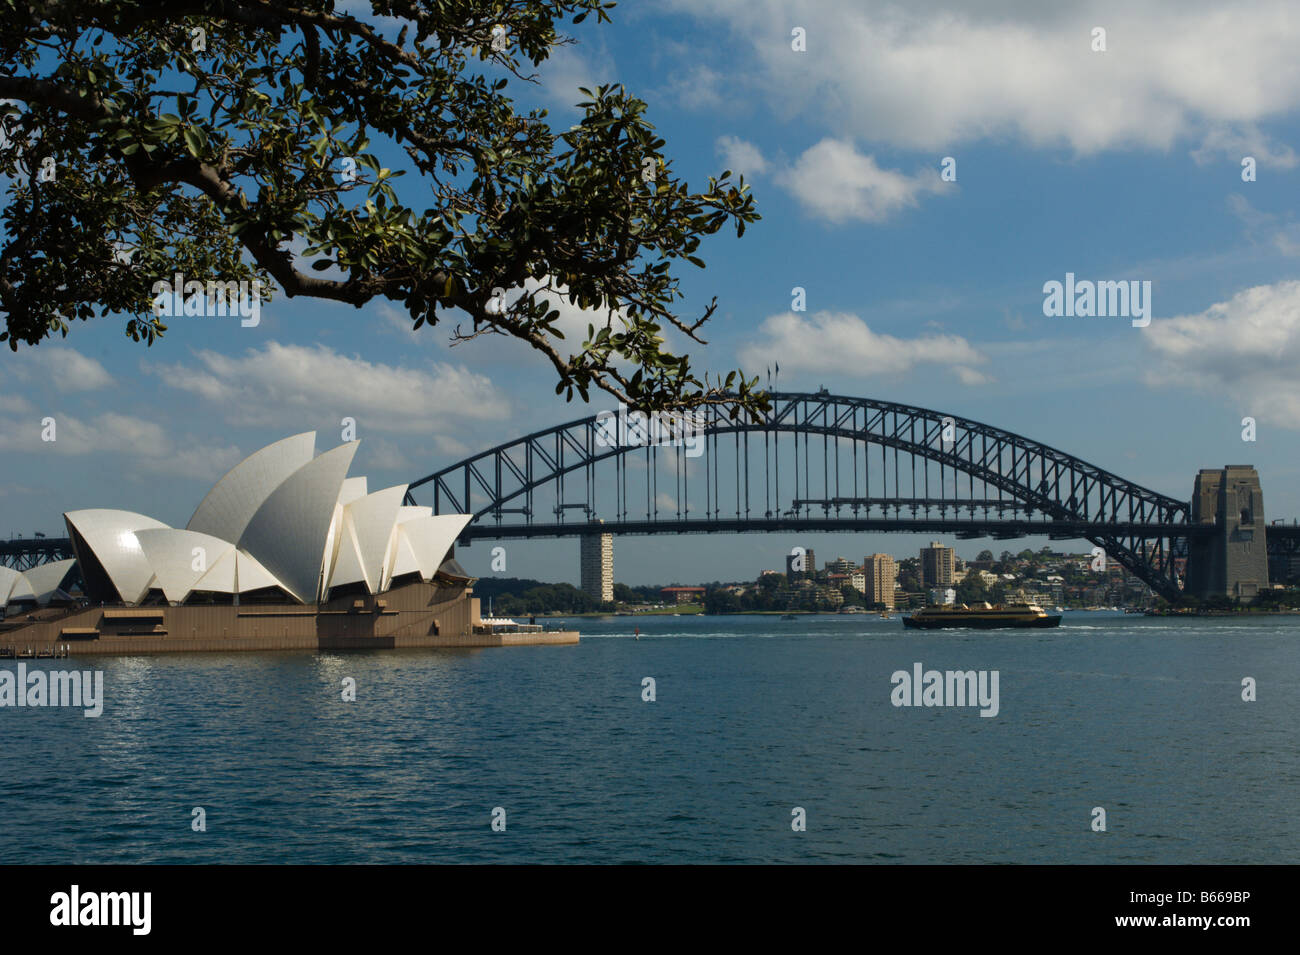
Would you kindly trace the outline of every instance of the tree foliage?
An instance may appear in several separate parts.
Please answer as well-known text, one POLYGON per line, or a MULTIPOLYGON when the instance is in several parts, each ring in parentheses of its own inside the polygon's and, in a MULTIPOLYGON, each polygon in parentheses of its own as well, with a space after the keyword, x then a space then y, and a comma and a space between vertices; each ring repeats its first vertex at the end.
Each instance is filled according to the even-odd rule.
POLYGON ((664 345, 669 328, 698 343, 716 299, 689 318, 677 314, 682 294, 674 268, 705 265, 698 255, 701 240, 731 224, 739 236, 758 216, 746 184, 725 171, 697 192, 676 177, 642 102, 617 85, 586 91, 582 120, 567 130, 551 129, 544 110, 518 111, 507 89, 532 80, 570 22, 610 20, 608 0, 372 0, 373 17, 337 12, 333 0, 149 0, 0 0, 0 97, 8 100, 0 162, 8 193, 0 258, 0 302, 10 348, 66 333, 74 320, 123 314, 130 337, 150 344, 167 329, 154 307, 155 284, 181 272, 187 279, 275 283, 284 293, 362 306, 383 299, 401 305, 417 327, 454 323, 454 340, 499 333, 521 339, 544 355, 557 375, 556 393, 587 398, 594 386, 644 410, 718 403, 738 409, 766 407, 755 378, 700 376, 664 345), (556 323, 562 301, 597 314, 583 343, 566 343, 556 323), (387 143, 406 168, 383 167, 374 143, 387 143), (401 196, 395 183, 414 172, 401 196))
POLYGON ((490 606, 494 615, 505 616, 535 614, 548 612, 577 613, 595 612, 602 608, 599 601, 568 583, 548 583, 530 579, 506 578, 482 578, 476 582, 474 590, 481 603, 482 612, 486 615, 490 606))

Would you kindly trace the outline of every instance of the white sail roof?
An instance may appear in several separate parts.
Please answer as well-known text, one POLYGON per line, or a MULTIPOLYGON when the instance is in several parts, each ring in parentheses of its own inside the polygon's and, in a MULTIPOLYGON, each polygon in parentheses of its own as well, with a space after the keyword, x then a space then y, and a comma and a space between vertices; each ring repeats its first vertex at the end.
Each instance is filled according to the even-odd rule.
MULTIPOLYGON (((335 506, 328 534, 323 565, 325 578, 332 582, 339 569, 337 564, 344 536, 343 529, 344 506, 366 495, 368 488, 368 482, 365 476, 346 478, 340 490, 338 501, 335 506)), ((348 569, 341 572, 350 576, 349 582, 360 580, 361 576, 354 576, 356 568, 360 567, 360 555, 344 553, 344 564, 348 569)))
POLYGON ((194 531, 168 528, 136 532, 136 536, 155 574, 157 587, 161 588, 167 600, 174 603, 183 602, 195 588, 199 580, 205 576, 210 568, 229 552, 234 550, 234 545, 214 536, 194 531))
POLYGON ((236 550, 233 546, 210 564, 207 571, 191 586, 191 591, 231 594, 236 592, 236 550))
MULTIPOLYGON (((387 591, 393 578, 419 572, 419 563, 405 534, 395 531, 390 540, 389 551, 385 559, 384 577, 380 588, 387 591)), ((432 516, 432 508, 427 506, 404 505, 398 509, 397 523, 399 526, 405 522, 419 518, 432 516)))
POLYGON ((251 454, 219 480, 201 502, 187 525, 187 529, 211 535, 232 542, 240 540, 254 515, 272 493, 289 477, 312 460, 315 448, 315 432, 304 432, 278 441, 251 454))
MULTIPOLYGON (((353 441, 314 457, 315 432, 307 432, 282 440, 253 453, 219 480, 196 510, 187 528, 178 530, 143 515, 111 509, 90 509, 65 513, 70 537, 95 600, 110 600, 109 584, 124 603, 138 603, 156 586, 170 602, 183 602, 195 591, 234 594, 276 587, 303 604, 319 601, 326 586, 362 583, 371 594, 387 590, 393 577, 417 572, 426 580, 434 577, 471 515, 434 515, 429 507, 403 505, 408 486, 398 485, 369 493, 367 478, 346 476, 360 442, 353 441), (108 581, 94 567, 101 565, 108 581)), ((0 570, 0 601, 11 602, 17 593, 47 602, 64 582, 74 561, 63 561, 35 569, 31 581, 17 572, 0 570)))
POLYGON ((75 558, 61 560, 38 565, 23 572, 23 575, 29 583, 38 603, 46 606, 57 593, 76 564, 75 558))
POLYGON ((471 520, 472 515, 452 514, 416 518, 398 524, 398 533, 405 538, 415 557, 421 576, 428 581, 434 576, 461 531, 471 520))
POLYGON ((368 494, 368 479, 364 476, 348 477, 343 483, 338 500, 339 505, 344 506, 368 494))
POLYGON ((154 571, 136 536, 139 531, 154 529, 168 529, 167 525, 146 516, 131 512, 108 509, 88 509, 64 513, 64 517, 79 556, 78 540, 88 546, 109 577, 122 600, 129 604, 138 603, 146 594, 154 577, 154 571))
POLYGON ((347 506, 347 518, 351 523, 371 593, 378 592, 386 583, 388 564, 398 514, 408 486, 403 484, 377 491, 347 506))
POLYGON ((326 556, 326 545, 335 508, 345 477, 360 442, 352 441, 328 451, 299 468, 268 495, 252 517, 238 541, 238 546, 257 559, 285 590, 302 603, 314 602, 319 597, 322 563, 326 556))
POLYGON ((0 566, 0 609, 8 604, 11 595, 20 582, 25 590, 31 589, 23 574, 8 567, 0 566))
POLYGON ((237 572, 238 592, 242 594, 272 586, 278 586, 287 590, 256 558, 242 550, 237 550, 237 572))
POLYGON ((24 575, 20 574, 9 595, 8 600, 11 603, 23 600, 27 600, 32 601, 36 600, 36 594, 28 578, 24 575))
POLYGON ((388 580, 383 584, 386 588, 393 578, 420 571, 420 565, 408 538, 401 530, 399 525, 398 531, 394 536, 394 549, 389 563, 388 580))
POLYGON ((399 510, 398 516, 397 520, 399 524, 420 517, 428 517, 433 515, 432 507, 413 505, 403 505, 399 510))
POLYGON ((336 528, 333 555, 334 560, 328 584, 331 588, 365 581, 365 571, 358 544, 352 528, 351 522, 346 519, 346 512, 341 509, 335 524, 336 528))

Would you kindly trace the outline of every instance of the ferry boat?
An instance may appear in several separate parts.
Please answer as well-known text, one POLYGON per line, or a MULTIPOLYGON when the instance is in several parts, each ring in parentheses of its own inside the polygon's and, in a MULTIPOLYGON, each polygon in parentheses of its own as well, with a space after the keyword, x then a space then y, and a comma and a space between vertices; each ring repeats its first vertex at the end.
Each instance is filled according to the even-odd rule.
POLYGON ((1047 628, 1059 626, 1062 615, 1049 615, 1040 607, 1034 604, 1022 603, 991 605, 985 601, 971 606, 964 604, 953 606, 928 606, 903 618, 904 627, 921 629, 960 628, 992 629, 997 628, 1047 628))

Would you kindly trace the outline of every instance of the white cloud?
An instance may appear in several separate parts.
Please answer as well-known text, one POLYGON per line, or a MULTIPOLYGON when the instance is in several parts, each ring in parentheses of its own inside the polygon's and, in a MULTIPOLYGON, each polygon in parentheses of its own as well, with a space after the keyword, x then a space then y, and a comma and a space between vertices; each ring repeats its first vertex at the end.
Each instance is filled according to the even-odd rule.
POLYGON ((706 65, 697 64, 683 71, 675 71, 666 91, 667 95, 684 108, 694 110, 721 107, 726 101, 722 89, 725 78, 722 73, 706 65))
POLYGON ((126 454, 131 469, 142 473, 213 479, 226 472, 243 457, 238 447, 197 444, 188 435, 182 444, 174 441, 168 428, 158 422, 116 412, 105 412, 87 417, 69 413, 62 409, 38 410, 21 396, 0 395, 0 452, 72 456, 126 454), (46 441, 45 418, 53 418, 53 441, 46 441))
POLYGON ((722 158, 726 167, 736 175, 742 175, 748 180, 767 171, 768 164, 759 147, 752 143, 734 136, 725 135, 718 138, 716 142, 716 151, 722 158))
POLYGON ((563 336, 563 341, 554 341, 556 347, 576 353, 588 336, 589 325, 599 329, 612 322, 615 328, 621 327, 620 313, 616 311, 583 308, 570 302, 566 297, 568 290, 566 285, 549 280, 543 281, 530 278, 525 280, 523 290, 513 290, 506 295, 507 306, 511 306, 525 294, 547 289, 540 297, 546 299, 550 304, 551 309, 559 313, 553 325, 563 336))
POLYGON ((774 180, 798 199, 808 212, 836 224, 852 221, 882 222, 900 210, 916 206, 920 197, 954 188, 940 178, 938 167, 920 170, 912 175, 879 166, 874 156, 861 153, 851 141, 827 137, 807 149, 791 164, 770 163, 756 144, 735 136, 725 135, 716 139, 715 148, 728 168, 748 179, 772 171, 774 180))
POLYGON ((1290 257, 1300 255, 1300 225, 1293 223, 1283 223, 1278 215, 1257 209, 1241 194, 1234 193, 1229 195, 1227 202, 1231 212, 1242 223, 1245 236, 1253 245, 1266 244, 1271 245, 1281 254, 1290 257))
POLYGON ((988 359, 964 338, 953 335, 923 335, 910 340, 874 332, 857 315, 822 311, 805 317, 789 312, 769 316, 760 326, 758 339, 740 350, 739 361, 752 375, 757 368, 778 363, 790 371, 818 371, 856 375, 903 373, 923 363, 952 366, 964 384, 985 383, 988 379, 970 366, 984 364, 988 359))
POLYGON ((394 471, 411 469, 412 463, 399 444, 381 437, 375 437, 370 440, 362 442, 362 446, 364 470, 384 471, 389 470, 394 471))
MULTIPOLYGON (((522 287, 511 288, 503 298, 508 309, 527 293, 545 289, 543 296, 559 314, 554 325, 564 339, 553 338, 552 343, 561 351, 575 352, 586 339, 589 325, 601 328, 613 320, 615 328, 620 327, 619 311, 588 309, 572 304, 565 297, 568 288, 562 283, 527 278, 522 287)), ((375 305, 381 321, 381 330, 412 345, 439 343, 456 344, 466 350, 452 354, 464 354, 467 360, 475 355, 473 343, 453 343, 452 336, 458 325, 466 335, 471 330, 464 321, 464 312, 454 317, 442 316, 436 326, 413 329, 413 321, 406 313, 386 302, 375 305)), ((489 346, 507 341, 513 343, 519 340, 485 337, 482 341, 489 346)))
POLYGON ((210 482, 214 482, 242 460, 245 456, 238 446, 231 445, 225 446, 199 444, 191 447, 180 448, 155 459, 150 464, 150 469, 157 473, 201 479, 210 482))
POLYGON ((474 454, 476 449, 472 449, 464 442, 448 436, 438 436, 434 438, 434 447, 438 454, 447 459, 460 459, 469 457, 474 454))
POLYGON ((902 209, 915 206, 920 195, 942 191, 947 184, 941 182, 938 169, 921 171, 912 176, 879 167, 873 156, 861 154, 850 142, 827 138, 806 150, 790 168, 778 174, 777 181, 798 198, 808 210, 832 223, 853 221, 880 222, 902 209))
MULTIPOLYGON (((506 293, 504 300, 507 310, 526 294, 542 291, 538 298, 548 301, 551 310, 559 312, 553 326, 563 337, 549 339, 551 344, 562 357, 571 357, 577 354, 588 337, 589 328, 600 329, 608 325, 617 331, 624 327, 621 310, 585 308, 572 303, 567 299, 567 286, 549 278, 545 280, 526 279, 522 288, 512 289, 506 293)), ((666 349, 674 350, 682 336, 669 326, 661 331, 666 349)), ((613 364, 621 371, 632 371, 632 363, 618 358, 613 364)))
POLYGON ((9 371, 16 377, 24 381, 49 381, 59 390, 66 392, 95 390, 113 385, 113 378, 99 361, 85 356, 71 348, 54 345, 44 345, 24 351, 21 358, 14 356, 9 359, 13 364, 9 371))
POLYGON ((589 98, 578 90, 585 88, 595 91, 596 87, 617 81, 617 72, 613 59, 605 49, 568 44, 553 49, 547 59, 537 71, 543 94, 556 111, 577 113, 576 104, 589 98))
POLYGON ((198 366, 176 364, 144 366, 170 386, 195 395, 230 422, 241 426, 299 428, 344 416, 356 417, 359 427, 387 433, 412 433, 455 428, 464 422, 507 418, 510 406, 489 378, 449 364, 435 362, 418 368, 386 365, 338 353, 322 345, 302 346, 271 342, 235 358, 212 351, 197 352, 198 366))
POLYGON ((381 331, 394 335, 413 345, 423 344, 431 341, 444 339, 446 335, 438 336, 433 329, 425 325, 418 329, 414 328, 414 320, 405 312, 384 301, 379 301, 372 306, 379 315, 382 323, 381 331))
POLYGON ((12 421, 15 417, 22 415, 31 415, 36 413, 36 409, 27 398, 21 395, 13 394, 0 394, 0 420, 12 421))
POLYGON ((1227 397, 1239 407, 1241 413, 1291 429, 1300 429, 1300 380, 1294 372, 1300 360, 1300 280, 1248 288, 1200 313, 1153 321, 1143 337, 1158 360, 1145 374, 1149 386, 1193 387, 1227 397))
POLYGON ((1212 127, 1206 134, 1201 144, 1191 152, 1192 158, 1200 165, 1225 160, 1238 166, 1243 158, 1249 156, 1255 159, 1258 166, 1286 169, 1294 168, 1300 161, 1295 151, 1288 145, 1275 143, 1252 123, 1241 126, 1220 125, 1212 127))
MULTIPOLYGON (((464 312, 441 315, 437 325, 412 329, 413 322, 405 312, 384 301, 373 306, 378 312, 381 332, 401 339, 412 347, 433 343, 455 346, 447 355, 476 367, 490 367, 499 371, 506 364, 525 364, 531 368, 549 367, 545 359, 527 343, 510 336, 489 335, 473 341, 455 341, 452 336, 458 327, 463 335, 472 332, 472 326, 464 312)), ((618 331, 623 328, 621 310, 583 308, 567 300, 567 285, 548 279, 527 278, 522 287, 511 288, 503 298, 508 310, 527 293, 538 292, 558 314, 553 326, 561 337, 551 335, 549 342, 563 358, 575 355, 587 339, 589 326, 599 329, 609 325, 618 331)), ((664 339, 664 347, 671 350, 679 346, 683 338, 674 328, 664 328, 661 333, 664 339)), ((214 387, 195 371, 190 390, 201 392, 214 387)), ((621 371, 633 371, 632 363, 618 358, 613 364, 621 371)))
POLYGON ((711 48, 728 47, 713 27, 720 22, 745 49, 733 69, 739 98, 761 98, 781 118, 817 116, 839 136, 934 151, 981 139, 1013 137, 1035 146, 1067 147, 1079 153, 1131 146, 1164 150, 1185 138, 1213 152, 1300 105, 1300 21, 1290 0, 1226 3, 1202 0, 1094 0, 1064 5, 1012 0, 978 4, 945 0, 869 4, 856 0, 669 0, 672 6, 707 23, 693 34, 711 48), (1107 30, 1107 52, 1092 52, 1092 29, 1100 25, 1107 30), (791 28, 806 29, 807 52, 791 51, 791 28))
POLYGON ((8 414, 0 421, 0 451, 35 452, 64 455, 79 455, 122 451, 152 457, 168 447, 167 435, 158 423, 115 412, 106 412, 90 418, 69 414, 60 409, 36 413, 16 419, 8 414), (53 441, 45 441, 42 435, 47 432, 43 420, 48 417, 53 419, 53 441))
POLYGON ((977 370, 964 366, 956 366, 954 369, 960 382, 965 385, 974 386, 992 383, 994 379, 987 375, 977 370))

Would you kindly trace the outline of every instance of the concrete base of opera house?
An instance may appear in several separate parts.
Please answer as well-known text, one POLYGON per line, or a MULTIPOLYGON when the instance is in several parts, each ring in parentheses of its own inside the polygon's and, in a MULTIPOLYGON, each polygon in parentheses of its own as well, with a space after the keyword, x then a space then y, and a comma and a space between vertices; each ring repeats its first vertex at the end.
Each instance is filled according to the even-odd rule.
POLYGON ((443 647, 487 647, 578 644, 577 631, 514 630, 483 623, 478 602, 468 587, 420 581, 399 586, 380 595, 340 597, 320 605, 276 604, 157 606, 106 606, 59 610, 50 608, 0 623, 0 657, 219 651, 389 649, 443 647))

